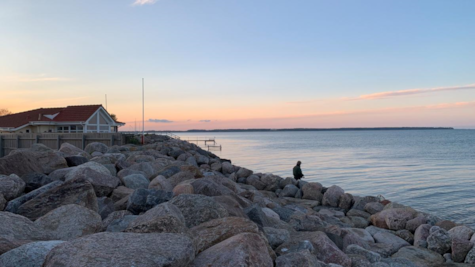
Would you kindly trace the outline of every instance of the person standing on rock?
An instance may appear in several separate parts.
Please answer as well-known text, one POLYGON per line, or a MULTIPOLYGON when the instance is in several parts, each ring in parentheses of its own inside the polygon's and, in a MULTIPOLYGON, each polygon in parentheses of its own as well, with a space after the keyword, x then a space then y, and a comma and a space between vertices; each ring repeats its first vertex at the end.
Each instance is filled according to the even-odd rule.
POLYGON ((295 179, 298 180, 299 180, 304 177, 304 176, 300 167, 301 163, 301 161, 298 161, 296 165, 293 169, 293 174, 295 179))

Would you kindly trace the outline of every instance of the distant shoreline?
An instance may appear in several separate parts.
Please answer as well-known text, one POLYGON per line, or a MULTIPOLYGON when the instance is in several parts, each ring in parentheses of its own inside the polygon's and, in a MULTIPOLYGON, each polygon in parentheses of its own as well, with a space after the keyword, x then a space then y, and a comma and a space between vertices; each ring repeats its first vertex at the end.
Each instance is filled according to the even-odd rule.
POLYGON ((454 130, 454 127, 375 127, 371 128, 294 128, 272 129, 215 129, 211 130, 199 129, 192 129, 184 131, 177 131, 173 130, 165 131, 156 131, 159 132, 177 132, 184 133, 191 132, 189 133, 210 132, 272 132, 295 131, 370 131, 393 130, 454 130))

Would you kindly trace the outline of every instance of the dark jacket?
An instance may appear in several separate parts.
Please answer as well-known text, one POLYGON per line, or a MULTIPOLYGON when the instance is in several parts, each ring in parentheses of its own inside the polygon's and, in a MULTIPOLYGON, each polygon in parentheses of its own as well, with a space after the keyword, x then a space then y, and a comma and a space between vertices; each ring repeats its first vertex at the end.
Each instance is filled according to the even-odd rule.
POLYGON ((300 179, 304 176, 301 170, 300 166, 297 165, 293 168, 293 172, 294 178, 298 180, 299 179, 300 179))

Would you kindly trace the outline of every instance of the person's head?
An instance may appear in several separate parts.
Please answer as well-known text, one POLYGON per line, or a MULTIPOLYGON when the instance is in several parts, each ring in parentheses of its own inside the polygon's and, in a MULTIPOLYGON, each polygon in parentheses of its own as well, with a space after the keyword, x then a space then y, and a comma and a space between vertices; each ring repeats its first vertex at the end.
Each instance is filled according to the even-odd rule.
POLYGON ((297 164, 297 166, 300 166, 301 165, 301 161, 298 161, 297 164))

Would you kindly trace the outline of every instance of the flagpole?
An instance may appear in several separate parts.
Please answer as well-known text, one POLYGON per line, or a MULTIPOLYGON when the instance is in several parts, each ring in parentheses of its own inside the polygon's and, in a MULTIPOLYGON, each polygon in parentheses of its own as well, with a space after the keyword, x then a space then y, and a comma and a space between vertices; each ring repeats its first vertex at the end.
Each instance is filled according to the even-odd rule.
POLYGON ((142 145, 144 145, 144 78, 142 78, 142 145))

